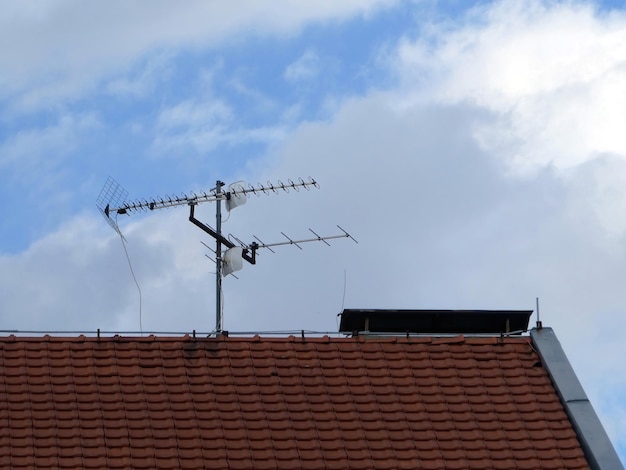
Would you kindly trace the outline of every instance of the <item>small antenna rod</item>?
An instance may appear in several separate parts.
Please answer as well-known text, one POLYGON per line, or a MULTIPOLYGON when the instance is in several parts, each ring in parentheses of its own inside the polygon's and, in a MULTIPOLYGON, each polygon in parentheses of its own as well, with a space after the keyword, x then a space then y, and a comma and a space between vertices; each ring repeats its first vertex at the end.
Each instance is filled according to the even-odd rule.
POLYGON ((542 329, 542 323, 540 320, 539 298, 540 297, 536 297, 536 307, 537 315, 536 328, 538 329, 542 329))

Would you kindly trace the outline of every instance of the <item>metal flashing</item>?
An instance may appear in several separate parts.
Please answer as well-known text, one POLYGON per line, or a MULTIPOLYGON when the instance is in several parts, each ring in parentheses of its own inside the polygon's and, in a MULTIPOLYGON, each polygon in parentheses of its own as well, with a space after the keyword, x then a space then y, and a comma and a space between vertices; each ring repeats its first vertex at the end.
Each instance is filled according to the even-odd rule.
POLYGON ((608 436, 576 375, 555 334, 551 328, 544 327, 540 329, 534 328, 529 332, 534 345, 550 377, 581 444, 584 453, 592 470, 625 470, 608 436))

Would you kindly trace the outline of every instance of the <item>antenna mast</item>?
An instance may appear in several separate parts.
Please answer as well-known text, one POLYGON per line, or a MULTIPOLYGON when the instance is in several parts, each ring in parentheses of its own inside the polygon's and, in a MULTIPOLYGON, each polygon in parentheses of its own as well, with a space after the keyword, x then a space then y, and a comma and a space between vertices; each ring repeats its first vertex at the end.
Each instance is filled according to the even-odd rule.
POLYGON ((240 243, 237 245, 222 235, 222 201, 226 201, 226 206, 229 211, 238 206, 244 204, 250 194, 260 195, 261 194, 277 193, 281 190, 288 193, 290 188, 298 192, 301 187, 309 190, 311 186, 318 188, 318 183, 311 177, 308 182, 301 179, 296 183, 289 179, 287 184, 283 183, 262 185, 244 187, 242 183, 235 187, 233 183, 225 193, 222 188, 226 185, 218 179, 215 187, 206 193, 188 195, 159 197, 148 200, 124 201, 128 193, 112 178, 108 179, 96 201, 97 207, 113 229, 121 235, 116 219, 111 218, 111 214, 127 214, 147 210, 152 210, 187 205, 190 209, 189 221, 214 238, 216 242, 215 254, 216 274, 216 316, 215 331, 217 335, 223 331, 223 301, 222 278, 242 268, 242 259, 251 264, 256 264, 256 253, 259 248, 266 248, 273 252, 272 247, 283 245, 294 245, 301 249, 300 243, 319 241, 329 245, 327 240, 347 237, 358 243, 349 233, 337 225, 343 234, 322 237, 309 228, 315 237, 301 240, 293 240, 281 232, 287 241, 265 244, 255 236, 260 243, 254 242, 246 244, 235 238, 240 243), (216 202, 216 230, 195 218, 195 206, 205 202, 216 202), (229 248, 222 254, 223 247, 229 248))
POLYGON ((220 197, 222 193, 223 182, 218 180, 216 183, 216 194, 217 198, 216 205, 216 231, 219 236, 215 237, 216 243, 216 324, 215 328, 216 332, 221 332, 223 328, 223 320, 222 277, 222 263, 221 246, 222 244, 220 240, 221 236, 221 227, 222 223, 221 212, 221 201, 220 197))

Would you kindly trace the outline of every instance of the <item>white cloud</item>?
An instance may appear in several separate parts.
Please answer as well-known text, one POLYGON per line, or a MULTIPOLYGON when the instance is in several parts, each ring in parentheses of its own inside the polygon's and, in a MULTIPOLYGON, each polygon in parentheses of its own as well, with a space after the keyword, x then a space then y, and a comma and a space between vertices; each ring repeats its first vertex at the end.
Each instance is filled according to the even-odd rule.
MULTIPOLYGON (((98 328, 103 330, 139 331, 139 295, 131 276, 120 239, 100 217, 82 214, 74 217, 18 255, 0 255, 0 307, 4 329, 35 330, 80 330, 93 332, 98 328)), ((120 219, 122 230, 128 241, 128 249, 133 267, 142 291, 142 321, 144 329, 159 330, 189 331, 206 325, 197 313, 208 305, 206 286, 210 281, 205 271, 211 270, 210 263, 202 256, 204 249, 199 242, 199 236, 188 221, 178 213, 172 211, 134 222, 120 219)))
POLYGON ((95 218, 81 217, 70 221, 57 231, 41 239, 20 255, 0 255, 2 279, 0 284, 2 292, 1 309, 3 313, 4 328, 36 330, 46 329, 55 330, 77 329, 94 326, 111 315, 115 315, 129 299, 127 295, 121 295, 117 292, 115 279, 124 265, 107 256, 115 241, 114 237, 94 237, 103 228, 95 218))
POLYGON ((603 155, 579 166, 576 170, 567 172, 565 177, 572 192, 571 196, 576 208, 582 208, 588 219, 577 217, 579 224, 594 227, 598 232, 599 243, 608 237, 622 241, 626 231, 626 220, 622 215, 626 207, 626 162, 624 158, 612 155, 603 155))
POLYGON ((57 167, 70 153, 74 151, 85 138, 85 134, 100 126, 97 116, 91 113, 75 115, 63 112, 55 123, 47 126, 21 130, 0 143, 0 167, 12 174, 15 180, 26 182, 30 182, 40 177, 43 170, 51 171, 57 167))
POLYGON ((219 99, 209 99, 202 102, 193 101, 184 101, 170 108, 162 110, 158 118, 157 125, 162 128, 169 128, 202 127, 213 123, 228 122, 232 120, 233 114, 229 106, 219 99))
POLYGON ((295 1, 265 2, 248 1, 233 3, 196 1, 187 2, 182 9, 179 3, 168 0, 133 2, 115 1, 99 4, 88 4, 75 0, 63 0, 45 4, 20 2, 19 7, 4 7, 0 13, 0 98, 17 100, 15 106, 31 109, 61 98, 75 98, 86 90, 91 90, 100 79, 113 75, 144 55, 158 48, 179 47, 214 47, 224 40, 235 37, 243 38, 258 34, 293 34, 310 22, 340 20, 361 14, 367 15, 392 3, 388 0, 348 0, 340 2, 326 0, 312 3, 304 3, 295 1))
POLYGON ((471 103, 499 114, 502 121, 477 129, 477 136, 486 148, 499 154, 517 170, 527 172, 544 165, 567 168, 584 162, 600 154, 611 153, 626 156, 626 134, 622 131, 626 117, 626 18, 625 14, 599 15, 590 4, 577 2, 555 3, 532 0, 518 1, 501 1, 477 8, 471 18, 460 25, 433 26, 431 38, 414 41, 405 40, 399 49, 398 64, 407 88, 404 92, 412 93, 415 99, 451 103, 471 103))
POLYGON ((157 119, 156 137, 153 143, 153 149, 160 154, 166 154, 174 150, 182 150, 191 148, 199 153, 208 152, 222 144, 228 139, 227 135, 232 124, 233 113, 230 107, 223 100, 209 98, 201 101, 185 101, 169 108, 163 109, 157 119))
POLYGON ((133 76, 123 76, 115 78, 106 85, 106 88, 111 94, 119 96, 131 96, 143 98, 148 97, 155 89, 158 84, 166 80, 171 74, 171 65, 170 67, 171 54, 163 53, 150 58, 146 64, 133 76))
POLYGON ((286 132, 281 126, 271 127, 246 128, 237 125, 233 111, 227 103, 217 98, 208 97, 192 101, 188 100, 162 110, 157 119, 154 141, 152 147, 156 154, 162 155, 174 152, 184 152, 190 149, 199 154, 207 153, 223 145, 231 145, 252 142, 272 143, 283 138, 286 132))
POLYGON ((318 74, 320 66, 320 59, 317 53, 312 50, 307 50, 304 54, 286 68, 284 74, 285 79, 290 82, 299 82, 311 80, 313 78, 318 74))

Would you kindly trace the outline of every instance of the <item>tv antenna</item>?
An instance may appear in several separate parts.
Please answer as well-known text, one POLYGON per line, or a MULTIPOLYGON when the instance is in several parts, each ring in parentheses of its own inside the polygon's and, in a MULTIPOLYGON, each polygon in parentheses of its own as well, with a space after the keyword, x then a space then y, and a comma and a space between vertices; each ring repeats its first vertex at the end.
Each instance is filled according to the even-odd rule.
POLYGON ((222 278, 243 268, 243 259, 250 264, 256 264, 256 254, 259 249, 265 248, 272 252, 274 247, 286 245, 293 245, 302 250, 300 244, 310 242, 322 242, 330 246, 328 239, 348 238, 358 243, 348 232, 338 225, 337 226, 342 233, 328 236, 321 236, 309 228, 313 236, 305 239, 294 240, 282 232, 286 240, 274 243, 265 243, 255 236, 255 241, 247 244, 233 236, 237 243, 222 235, 222 202, 224 202, 228 212, 245 203, 252 194, 259 196, 282 192, 288 193, 292 190, 319 188, 319 184, 312 177, 306 181, 300 178, 295 182, 289 179, 286 184, 282 182, 252 185, 239 182, 231 184, 224 190, 225 183, 218 179, 215 186, 208 191, 182 193, 178 195, 127 201, 128 192, 109 176, 96 201, 96 205, 111 227, 123 238, 121 231, 117 222, 117 215, 183 206, 189 206, 189 221, 215 239, 215 249, 216 279, 215 285, 216 293, 216 322, 215 329, 216 335, 223 330, 223 303, 222 278), (195 218, 195 206, 206 202, 216 202, 216 224, 214 228, 195 218))

